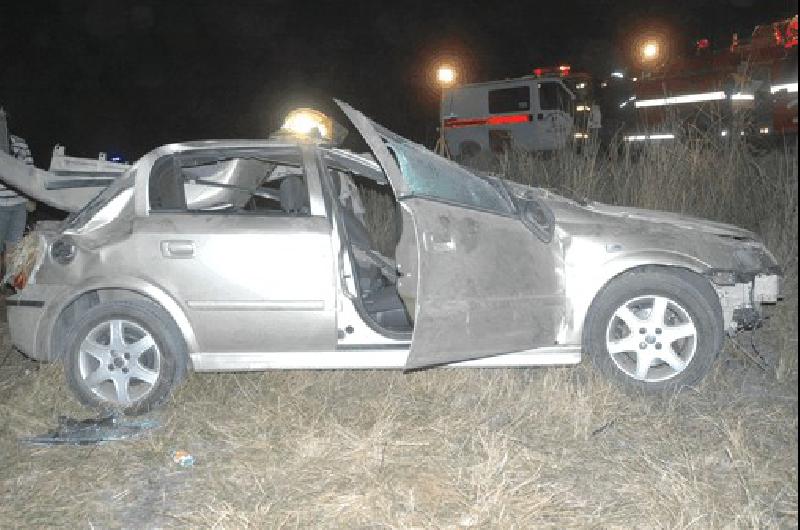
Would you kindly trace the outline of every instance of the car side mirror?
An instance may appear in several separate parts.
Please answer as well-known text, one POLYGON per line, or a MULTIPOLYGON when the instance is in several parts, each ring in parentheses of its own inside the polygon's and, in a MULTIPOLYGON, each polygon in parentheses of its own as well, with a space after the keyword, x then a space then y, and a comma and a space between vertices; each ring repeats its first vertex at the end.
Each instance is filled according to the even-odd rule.
POLYGON ((522 222, 529 229, 541 240, 546 243, 552 242, 555 226, 555 218, 553 212, 545 205, 538 200, 529 197, 520 200, 520 217, 522 222))

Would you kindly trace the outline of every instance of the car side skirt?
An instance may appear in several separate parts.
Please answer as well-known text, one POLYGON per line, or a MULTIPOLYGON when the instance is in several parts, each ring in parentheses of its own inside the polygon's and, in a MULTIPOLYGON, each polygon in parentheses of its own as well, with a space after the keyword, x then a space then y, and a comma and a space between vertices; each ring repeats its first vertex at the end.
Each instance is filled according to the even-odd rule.
MULTIPOLYGON (((250 352, 228 353, 192 353, 191 358, 194 370, 201 372, 245 371, 311 369, 401 369, 405 367, 409 351, 407 347, 400 348, 372 347, 366 345, 362 348, 350 348, 333 351, 305 352, 250 352)), ((565 346, 534 349, 448 364, 443 366, 470 368, 495 368, 537 366, 573 365, 581 362, 581 350, 579 346, 569 347, 565 346)))

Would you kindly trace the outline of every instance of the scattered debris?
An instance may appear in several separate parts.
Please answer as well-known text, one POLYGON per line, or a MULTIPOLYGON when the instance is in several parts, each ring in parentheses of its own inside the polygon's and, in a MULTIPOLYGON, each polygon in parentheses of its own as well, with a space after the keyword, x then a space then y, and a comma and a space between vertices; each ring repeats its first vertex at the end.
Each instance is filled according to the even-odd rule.
POLYGON ((194 457, 188 451, 182 450, 178 450, 173 452, 172 458, 174 463, 180 467, 187 468, 192 467, 194 463, 194 457))
POLYGON ((762 372, 766 372, 769 367, 769 363, 756 346, 754 336, 754 332, 751 332, 751 339, 750 343, 751 349, 748 349, 740 344, 738 341, 731 337, 730 339, 735 348, 744 355, 746 359, 759 368, 762 372))
POLYGON ((60 415, 58 419, 58 427, 42 435, 20 438, 21 442, 33 445, 93 445, 105 442, 129 439, 137 437, 159 426, 158 422, 154 420, 142 420, 134 421, 112 416, 80 420, 60 415))
POLYGON ((596 436, 603 433, 604 432, 608 429, 614 426, 616 422, 616 418, 614 418, 609 421, 601 426, 595 429, 591 432, 591 436, 596 436))

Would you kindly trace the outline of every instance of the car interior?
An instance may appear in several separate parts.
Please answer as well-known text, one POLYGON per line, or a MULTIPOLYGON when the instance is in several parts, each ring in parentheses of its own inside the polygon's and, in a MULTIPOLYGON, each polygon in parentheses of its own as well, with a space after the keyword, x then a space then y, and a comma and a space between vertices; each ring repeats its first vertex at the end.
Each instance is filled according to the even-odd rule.
MULTIPOLYGON (((251 153, 246 156, 229 154, 205 155, 193 154, 182 159, 177 156, 166 156, 156 161, 151 172, 149 194, 151 212, 194 212, 228 214, 293 215, 309 215, 309 195, 306 181, 299 158, 258 155, 251 153)), ((329 168, 334 196, 339 208, 342 228, 349 242, 349 257, 353 266, 362 312, 379 327, 392 332, 409 332, 412 328, 411 320, 396 288, 397 277, 394 259, 381 254, 365 222, 365 212, 356 181, 375 187, 375 180, 357 173, 351 169, 329 168)), ((395 219, 393 247, 400 236, 399 213, 391 211, 395 219)), ((383 185, 381 191, 388 191, 388 186, 383 185)))
MULTIPOLYGON (((334 195, 337 199, 341 216, 341 223, 350 243, 350 253, 360 299, 367 316, 380 327, 392 332, 411 332, 412 324, 403 302, 398 294, 396 286, 397 276, 394 260, 380 253, 365 222, 366 209, 361 200, 358 186, 354 181, 361 181, 362 185, 372 181, 355 173, 329 168, 334 195)), ((396 221, 394 228, 394 246, 399 238, 400 228, 396 221)), ((398 221, 397 212, 393 217, 398 221)))
POLYGON ((176 156, 164 156, 156 162, 151 172, 149 193, 150 209, 154 211, 252 214, 309 215, 309 199, 306 182, 299 160, 268 158, 263 155, 251 154, 247 156, 215 158, 193 156, 186 160, 181 160, 176 156))

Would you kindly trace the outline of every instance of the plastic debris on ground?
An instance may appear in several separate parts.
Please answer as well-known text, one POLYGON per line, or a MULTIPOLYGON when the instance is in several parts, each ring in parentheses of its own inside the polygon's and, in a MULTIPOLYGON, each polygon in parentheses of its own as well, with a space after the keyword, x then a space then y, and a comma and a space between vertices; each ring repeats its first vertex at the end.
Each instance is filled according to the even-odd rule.
POLYGON ((32 445, 93 445, 111 441, 125 440, 138 437, 159 426, 158 422, 154 420, 129 420, 113 416, 80 420, 63 416, 59 416, 58 421, 58 427, 44 434, 19 439, 24 443, 32 445))
POLYGON ((189 452, 182 450, 178 450, 173 452, 172 458, 174 463, 181 467, 185 468, 192 467, 194 463, 194 457, 189 452))

